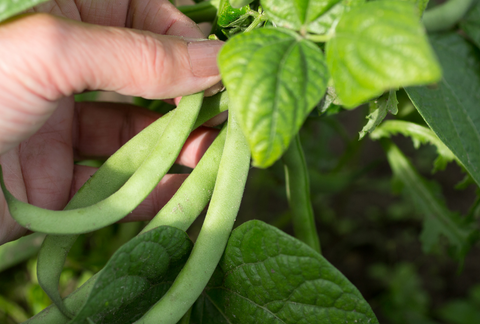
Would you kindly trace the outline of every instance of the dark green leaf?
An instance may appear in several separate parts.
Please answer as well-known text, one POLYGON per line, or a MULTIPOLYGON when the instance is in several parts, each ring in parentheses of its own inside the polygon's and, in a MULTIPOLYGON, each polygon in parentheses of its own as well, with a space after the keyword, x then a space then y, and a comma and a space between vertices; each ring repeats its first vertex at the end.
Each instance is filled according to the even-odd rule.
POLYGON ((443 79, 435 88, 421 87, 407 88, 406 90, 413 103, 427 123, 437 135, 455 155, 461 162, 478 184, 480 184, 480 110, 478 106, 480 98, 480 55, 477 49, 460 36, 454 33, 432 36, 430 40, 440 60, 444 73, 443 79))
POLYGON ((397 114, 398 110, 398 102, 396 96, 396 91, 390 90, 389 92, 377 99, 370 103, 370 107, 371 113, 367 117, 368 121, 359 134, 359 139, 362 139, 367 133, 371 133, 382 122, 386 116, 388 111, 395 115, 397 114))
POLYGON ((0 22, 10 17, 20 13, 28 9, 48 0, 2 0, 0 3, 0 22))
POLYGON ((186 260, 192 248, 192 244, 185 232, 173 227, 161 226, 136 237, 120 248, 109 261, 95 282, 89 294, 88 300, 70 323, 86 323, 90 320, 96 323, 102 321, 102 323, 130 323, 139 318, 164 294, 186 260))
POLYGON ((261 3, 267 15, 273 22, 279 26, 299 31, 303 34, 308 31, 309 32, 318 33, 318 28, 315 23, 316 20, 337 3, 341 0, 296 0, 292 1, 286 0, 261 0, 261 3))
POLYGON ((440 80, 441 70, 429 45, 422 26, 419 21, 415 8, 407 2, 374 1, 355 8, 344 14, 337 25, 334 37, 327 43, 326 52, 328 66, 340 99, 346 107, 354 107, 368 100, 381 95, 384 91, 405 86, 432 83, 440 80))
POLYGON ((221 262, 220 266, 224 274, 222 282, 207 289, 207 294, 210 301, 230 323, 293 323, 315 323, 330 324, 359 323, 379 323, 369 306, 355 287, 337 270, 320 255, 303 243, 275 228, 260 221, 250 221, 237 228, 232 234, 221 262))
POLYGON ((427 181, 418 174, 410 162, 396 146, 391 141, 386 141, 382 143, 386 149, 388 161, 397 180, 401 182, 404 186, 404 191, 409 198, 413 200, 419 212, 423 215, 424 219, 423 231, 420 237, 424 251, 428 253, 439 250, 440 244, 440 237, 443 236, 447 238, 452 249, 454 256, 458 259, 463 259, 473 243, 479 232, 472 223, 467 223, 458 215, 450 211, 446 206, 443 198, 438 197, 427 181))
POLYGON ((461 22, 460 26, 470 38, 474 42, 479 49, 480 47, 480 2, 477 1, 476 5, 471 9, 461 22))
POLYGON ((228 89, 231 100, 231 108, 236 110, 239 122, 248 141, 251 150, 255 165, 261 167, 267 167, 274 163, 282 155, 310 112, 320 100, 325 92, 328 76, 326 65, 321 51, 316 45, 300 37, 296 33, 280 28, 263 28, 236 36, 229 41, 223 48, 219 56, 219 64, 224 83, 228 89))

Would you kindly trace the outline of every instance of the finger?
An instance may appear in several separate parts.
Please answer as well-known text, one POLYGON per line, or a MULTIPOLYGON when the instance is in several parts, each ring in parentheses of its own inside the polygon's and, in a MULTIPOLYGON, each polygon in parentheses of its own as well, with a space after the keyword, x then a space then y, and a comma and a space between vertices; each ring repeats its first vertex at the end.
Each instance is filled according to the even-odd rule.
MULTIPOLYGON (((158 118, 160 115, 143 108, 128 104, 89 102, 76 103, 73 133, 73 144, 76 158, 105 158, 111 155, 130 139, 158 118)), ((177 159, 177 163, 190 167, 194 167, 218 134, 218 130, 201 127, 190 135, 185 144, 177 159)))
POLYGON ((125 95, 139 96, 150 99, 169 98, 190 94, 206 89, 221 80, 215 58, 223 42, 211 41, 188 42, 181 38, 166 36, 160 36, 150 33, 118 28, 96 26, 53 17, 48 15, 40 14, 21 18, 4 24, 0 30, 0 40, 3 44, 0 48, 0 80, 10 80, 0 94, 0 154, 16 144, 7 142, 3 137, 9 135, 9 142, 21 141, 38 129, 56 107, 56 101, 62 97, 89 89, 97 89, 115 91, 125 95))
MULTIPOLYGON (((170 199, 175 193, 189 174, 168 174, 164 176, 160 182, 144 201, 130 214, 121 221, 143 221, 152 219, 158 212, 170 199)), ((82 185, 94 174, 97 169, 91 167, 76 165, 74 172, 74 180, 72 184, 72 195, 81 188, 82 185)))

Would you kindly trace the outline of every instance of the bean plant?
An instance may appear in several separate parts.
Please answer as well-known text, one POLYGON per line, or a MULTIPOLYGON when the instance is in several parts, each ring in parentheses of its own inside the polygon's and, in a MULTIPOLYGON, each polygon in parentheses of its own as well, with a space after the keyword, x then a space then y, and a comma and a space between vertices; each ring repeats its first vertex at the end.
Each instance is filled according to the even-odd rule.
MULTIPOLYGON (((426 253, 446 245, 451 256, 461 262, 479 236, 474 217, 464 217, 450 211, 391 138, 398 133, 411 138, 417 144, 435 145, 438 155, 433 170, 441 170, 450 162, 457 163, 466 174, 466 182, 480 184, 480 51, 480 3, 470 0, 452 0, 442 5, 428 4, 428 0, 209 0, 178 8, 196 22, 209 22, 213 25, 210 37, 227 41, 219 54, 218 63, 226 90, 207 99, 202 92, 183 97, 178 105, 133 138, 108 159, 75 195, 63 211, 50 211, 17 200, 1 180, 1 187, 12 215, 18 223, 32 231, 47 234, 38 255, 37 273, 39 283, 54 303, 30 319, 27 323, 311 323, 378 323, 376 316, 355 286, 323 257, 311 201, 308 170, 298 133, 307 118, 320 118, 368 104, 370 113, 358 139, 379 141, 384 150, 394 176, 415 202, 424 219, 420 240, 426 253), (142 202, 173 165, 188 135, 206 121, 228 109, 228 118, 218 136, 177 192, 139 234, 117 250, 105 267, 74 292, 63 298, 58 290, 60 275, 69 251, 79 235, 97 230, 121 220, 142 202), (258 219, 238 225, 233 231, 250 167, 268 168, 278 161, 284 164, 287 194, 295 238, 258 219), (428 127, 395 116, 401 107, 397 98, 399 92, 406 93, 428 127), (207 212, 198 238, 193 243, 185 232, 206 207, 207 212)), ((44 1, 40 0, 19 1, 5 0, 0 2, 0 21, 44 1)))

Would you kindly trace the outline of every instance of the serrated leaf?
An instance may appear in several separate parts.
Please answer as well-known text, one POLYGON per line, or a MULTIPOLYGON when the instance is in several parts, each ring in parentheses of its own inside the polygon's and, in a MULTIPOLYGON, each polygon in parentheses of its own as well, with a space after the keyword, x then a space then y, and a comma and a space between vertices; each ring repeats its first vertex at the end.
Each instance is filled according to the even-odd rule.
POLYGON ((395 1, 373 1, 352 9, 343 15, 336 28, 334 37, 327 43, 326 50, 327 63, 340 99, 346 107, 352 108, 380 95, 388 90, 406 86, 432 83, 440 80, 441 71, 436 59, 429 45, 415 8, 410 3, 395 1))
POLYGON ((0 22, 6 19, 22 12, 41 3, 48 1, 49 0, 2 0, 0 3, 0 22))
POLYGON ((461 165, 460 161, 458 161, 452 152, 436 135, 431 129, 414 123, 397 120, 392 121, 387 121, 380 126, 373 132, 369 135, 373 140, 377 140, 381 138, 388 138, 397 134, 401 134, 412 139, 415 148, 418 148, 422 144, 430 144, 436 147, 438 156, 434 163, 434 167, 433 172, 440 170, 444 170, 446 166, 449 162, 456 161, 461 165))
POLYGON ((367 116, 368 121, 359 134, 359 140, 361 140, 367 133, 371 133, 375 128, 379 126, 386 116, 388 111, 395 115, 397 114, 398 110, 398 103, 395 90, 390 90, 389 92, 377 99, 370 103, 370 108, 372 112, 367 116))
POLYGON ((224 274, 221 284, 207 288, 206 293, 209 299, 230 323, 259 323, 263 324, 274 323, 313 323, 332 324, 357 323, 379 323, 370 307, 355 287, 322 256, 298 240, 269 225, 259 221, 251 221, 241 225, 232 233, 220 265, 224 274))
POLYGON ((440 60, 444 74, 442 81, 434 88, 423 87, 405 88, 407 93, 415 106, 430 127, 442 141, 456 156, 478 184, 480 184, 480 111, 477 106, 480 101, 480 73, 480 53, 476 48, 457 34, 439 34, 431 37, 430 40, 440 60))
POLYGON ((337 3, 342 0, 261 0, 261 4, 269 19, 273 21, 276 25, 305 33, 306 31, 316 33, 317 31, 314 24, 316 20, 337 3))
POLYGON ((161 226, 136 237, 120 248, 112 257, 104 268, 90 291, 88 299, 70 323, 131 323, 142 316, 152 305, 156 303, 166 291, 186 260, 192 248, 192 244, 185 232, 173 227, 161 226))
POLYGON ((438 250, 440 246, 440 236, 447 238, 454 255, 458 259, 463 259, 469 250, 478 235, 478 230, 473 223, 468 223, 458 215, 450 211, 446 206, 443 199, 437 198, 427 181, 418 174, 410 162, 397 147, 392 142, 388 141, 383 143, 386 150, 388 161, 396 178, 404 184, 404 192, 414 201, 417 208, 424 218, 423 230, 420 238, 423 250, 428 253, 438 250))
POLYGON ((254 165, 261 167, 267 167, 274 163, 282 155, 310 112, 320 100, 325 92, 328 79, 328 73, 322 52, 316 45, 293 32, 282 28, 263 28, 246 33, 238 35, 228 41, 219 54, 219 65, 224 83, 228 90, 231 101, 231 109, 235 109, 241 127, 248 141, 252 154, 254 165))
POLYGON ((466 16, 461 20, 460 26, 464 31, 477 46, 477 48, 480 48, 480 3, 478 0, 476 4, 473 8, 472 7, 466 16))

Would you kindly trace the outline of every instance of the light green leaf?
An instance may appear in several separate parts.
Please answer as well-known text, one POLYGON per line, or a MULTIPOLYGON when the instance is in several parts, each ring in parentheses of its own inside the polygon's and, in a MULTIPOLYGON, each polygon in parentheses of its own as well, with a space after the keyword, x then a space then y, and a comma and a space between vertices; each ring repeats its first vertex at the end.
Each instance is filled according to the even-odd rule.
POLYGON ((280 28, 263 28, 236 36, 227 42, 220 53, 219 58, 219 64, 224 84, 228 89, 231 100, 231 108, 236 110, 240 125, 249 143, 255 165, 261 167, 267 167, 274 163, 282 155, 310 112, 320 100, 325 92, 328 79, 328 74, 323 55, 319 48, 311 42, 300 37, 294 32, 280 28))
POLYGON ((92 286, 88 299, 70 323, 131 323, 142 316, 151 306, 157 302, 166 291, 185 262, 193 246, 186 233, 176 228, 167 226, 161 226, 136 237, 123 246, 113 255, 92 286))
POLYGON ((48 0, 0 0, 0 22, 6 19, 22 12, 28 9, 48 0))
POLYGON ((373 312, 358 290, 337 270, 320 255, 303 243, 272 226, 259 221, 251 221, 241 225, 232 233, 220 265, 224 275, 220 283, 207 288, 206 293, 210 300, 228 320, 228 323, 260 323, 264 324, 275 323, 320 323, 325 324, 366 323, 374 324, 378 322, 373 312))
POLYGON ((458 215, 450 211, 446 206, 443 199, 439 198, 434 194, 426 180, 420 176, 410 162, 396 146, 391 142, 387 140, 381 144, 383 144, 386 150, 388 161, 397 180, 402 182, 405 192, 415 203, 419 212, 423 215, 424 219, 423 231, 420 237, 423 249, 427 253, 435 251, 439 249, 441 236, 447 238, 454 255, 458 259, 463 259, 478 235, 478 231, 473 223, 468 223, 458 215))
POLYGON ((452 33, 432 36, 430 40, 440 60, 444 73, 443 79, 435 88, 422 87, 406 88, 407 93, 415 106, 430 127, 442 141, 451 150, 477 183, 480 184, 480 110, 478 106, 480 99, 480 73, 480 56, 477 49, 457 34, 452 33))
POLYGON ((363 138, 367 133, 371 133, 383 121, 386 116, 388 111, 395 115, 397 114, 398 110, 398 103, 395 90, 390 90, 389 92, 374 101, 370 102, 370 111, 372 111, 367 117, 368 121, 359 134, 359 140, 363 138))
POLYGON ((327 43, 326 52, 328 66, 340 99, 346 107, 352 108, 380 95, 385 91, 406 86, 432 83, 440 80, 441 71, 436 59, 429 45, 424 31, 413 6, 407 2, 391 1, 374 1, 355 8, 344 14, 337 25, 334 37, 327 43))
POLYGON ((460 161, 458 161, 452 152, 436 135, 431 129, 414 123, 397 120, 390 120, 392 121, 387 121, 377 128, 370 136, 373 140, 377 140, 381 138, 388 138, 398 133, 411 138, 416 149, 422 144, 430 144, 435 146, 437 150, 438 156, 434 163, 434 172, 438 170, 443 170, 449 162, 456 161, 461 165, 460 161))
POLYGON ((240 8, 249 5, 254 0, 228 0, 230 4, 233 8, 240 8))
POLYGON ((317 29, 315 25, 316 20, 341 0, 261 0, 261 4, 269 19, 273 21, 278 26, 299 31, 303 34, 307 32, 317 33, 317 29))
POLYGON ((309 31, 318 34, 325 34, 333 32, 333 31, 342 15, 350 10, 355 7, 364 4, 367 0, 344 0, 337 3, 333 6, 326 12, 317 19, 309 24, 309 31))
MULTIPOLYGON (((414 5, 417 10, 417 16, 420 17, 421 17, 429 1, 430 0, 392 0, 395 1, 402 1, 410 3, 414 5)), ((391 1, 389 0, 381 0, 384 1, 391 1)))
POLYGON ((477 48, 480 48, 480 1, 477 1, 475 6, 468 13, 461 22, 460 26, 471 40, 476 44, 477 48))

